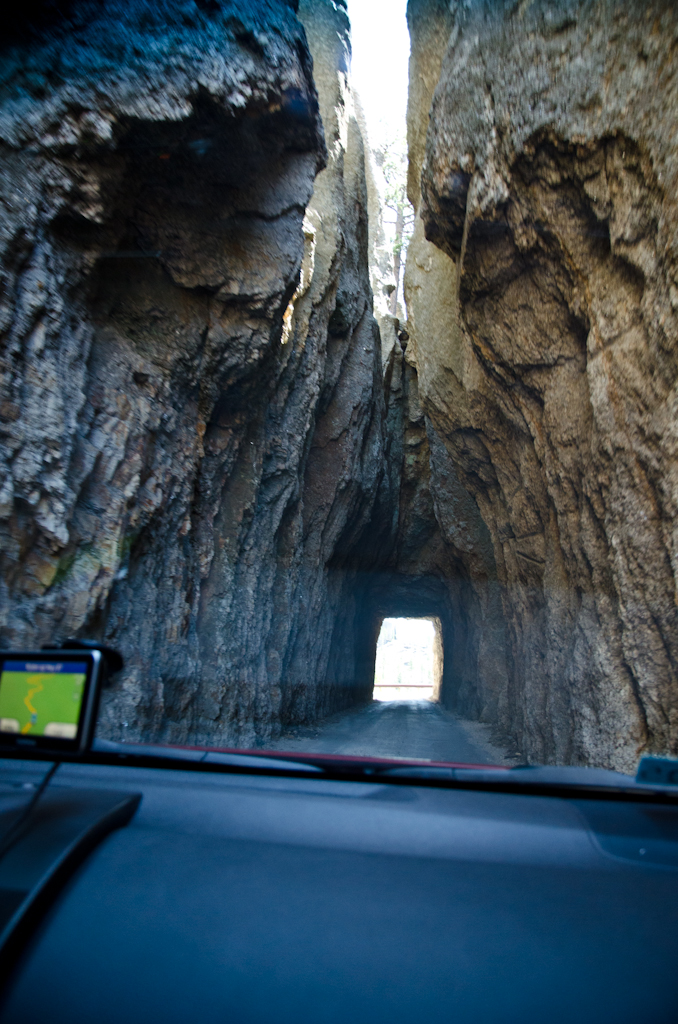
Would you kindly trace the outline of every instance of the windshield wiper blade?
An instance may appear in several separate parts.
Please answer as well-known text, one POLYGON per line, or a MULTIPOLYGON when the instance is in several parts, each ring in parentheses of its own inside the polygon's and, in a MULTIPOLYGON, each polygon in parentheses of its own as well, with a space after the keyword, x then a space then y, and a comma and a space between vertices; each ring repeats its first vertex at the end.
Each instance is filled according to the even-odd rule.
POLYGON ((311 763, 268 755, 264 753, 255 755, 247 753, 216 751, 207 751, 201 763, 216 765, 231 765, 237 767, 270 769, 275 768, 280 770, 322 774, 324 769, 311 763))
POLYGON ((673 772, 678 780, 678 761, 645 757, 635 778, 612 770, 574 766, 492 766, 385 759, 326 754, 296 753, 199 748, 154 744, 124 743, 95 739, 91 749, 93 757, 142 766, 185 767, 195 770, 314 776, 357 781, 436 786, 454 789, 484 790, 497 792, 630 800, 660 800, 672 803, 678 800, 678 784, 664 781, 673 772), (657 769, 657 761, 663 766, 660 773, 657 769))
POLYGON ((164 761, 179 761, 191 764, 202 764, 210 766, 222 765, 244 770, 255 769, 274 770, 299 773, 323 774, 322 768, 308 762, 247 752, 154 744, 122 743, 96 738, 92 745, 92 752, 96 754, 113 755, 119 758, 164 761))
MULTIPOLYGON (((387 781, 416 784, 420 782, 462 789, 482 789, 495 792, 533 794, 644 801, 657 799, 673 803, 678 799, 678 785, 671 792, 671 786, 605 769, 574 766, 539 766, 491 767, 428 765, 385 766, 371 775, 387 781)), ((673 762, 675 771, 678 767, 678 762, 673 762)))

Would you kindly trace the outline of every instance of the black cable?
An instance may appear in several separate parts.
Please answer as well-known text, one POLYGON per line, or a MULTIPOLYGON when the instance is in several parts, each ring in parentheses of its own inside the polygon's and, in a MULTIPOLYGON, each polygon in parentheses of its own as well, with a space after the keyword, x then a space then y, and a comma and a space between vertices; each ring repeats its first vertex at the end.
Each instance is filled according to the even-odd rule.
POLYGON ((57 761, 53 763, 45 774, 32 795, 28 803, 18 818, 10 828, 4 839, 0 844, 0 859, 5 855, 18 838, 26 825, 31 814, 41 796, 61 763, 57 761))

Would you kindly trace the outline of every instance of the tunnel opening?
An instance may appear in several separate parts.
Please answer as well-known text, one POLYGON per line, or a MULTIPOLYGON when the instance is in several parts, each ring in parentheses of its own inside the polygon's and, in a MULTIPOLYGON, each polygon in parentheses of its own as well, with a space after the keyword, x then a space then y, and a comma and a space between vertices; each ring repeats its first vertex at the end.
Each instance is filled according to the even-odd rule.
POLYGON ((386 617, 382 619, 376 649, 373 699, 380 701, 408 700, 435 701, 439 700, 443 668, 443 653, 442 630, 440 619, 434 615, 420 618, 404 617, 386 617))

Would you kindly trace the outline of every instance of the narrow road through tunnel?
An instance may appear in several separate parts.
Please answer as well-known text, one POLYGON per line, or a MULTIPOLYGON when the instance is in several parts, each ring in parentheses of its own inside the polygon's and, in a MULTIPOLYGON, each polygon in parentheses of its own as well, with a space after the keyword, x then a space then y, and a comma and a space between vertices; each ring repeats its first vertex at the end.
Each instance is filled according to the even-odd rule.
MULTIPOLYGON (((457 763, 506 765, 515 763, 493 740, 492 728, 464 710, 455 699, 464 670, 467 627, 459 606, 447 592, 447 581, 429 577, 406 577, 386 572, 369 574, 360 582, 357 620, 361 625, 356 640, 354 668, 357 680, 368 678, 374 687, 364 690, 362 701, 313 723, 292 725, 276 740, 265 746, 269 749, 396 759, 416 759, 457 763)), ((346 663, 353 662, 349 648, 344 647, 346 663)))
POLYGON ((474 764, 508 765, 515 763, 491 742, 489 726, 459 718, 435 701, 421 699, 385 701, 377 699, 366 705, 336 714, 314 726, 300 728, 285 734, 267 749, 334 754, 350 756, 474 764))

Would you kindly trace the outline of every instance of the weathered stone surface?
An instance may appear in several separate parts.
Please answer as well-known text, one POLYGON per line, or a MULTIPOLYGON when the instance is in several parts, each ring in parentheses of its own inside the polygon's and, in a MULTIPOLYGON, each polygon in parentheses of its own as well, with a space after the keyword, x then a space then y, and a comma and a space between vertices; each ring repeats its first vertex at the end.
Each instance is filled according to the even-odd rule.
POLYGON ((339 1, 228 3, 65 2, 42 25, 14 16, 3 46, 0 73, 0 185, 6 215, 0 228, 2 643, 34 645, 75 634, 100 636, 123 649, 129 666, 104 699, 102 731, 107 736, 255 746, 371 696, 377 628, 385 614, 439 618, 445 652, 440 697, 447 707, 483 721, 529 760, 601 764, 631 769, 642 750, 677 752, 676 324, 677 296, 675 11, 670 5, 600 2, 463 3, 411 0, 410 194, 419 214, 406 268, 407 325, 382 314, 380 335, 372 316, 369 261, 382 298, 387 276, 379 264, 378 211, 347 73, 348 21, 339 1))
MULTIPOLYGON (((520 748, 531 760, 597 764, 632 770, 641 751, 678 753, 677 462, 678 162, 678 81, 674 72, 678 17, 674 4, 622 2, 480 3, 452 5, 451 37, 430 112, 419 233, 410 249, 407 299, 418 363, 422 404, 451 455, 461 481, 475 499, 491 536, 511 640, 506 715, 520 748)), ((410 122, 424 124, 430 111, 422 101, 410 122)), ((411 135, 415 164, 421 159, 419 138, 411 135)), ((427 7, 423 0, 410 0, 410 14, 427 7)))
POLYGON ((104 702, 102 732, 112 737, 255 744, 277 733, 285 719, 309 720, 361 698, 346 650, 353 622, 343 627, 345 574, 327 570, 336 546, 368 516, 381 469, 383 403, 378 335, 371 317, 363 149, 346 80, 347 17, 339 4, 302 2, 299 13, 307 32, 288 3, 83 3, 61 4, 52 24, 28 28, 17 17, 13 37, 3 48, 0 124, 4 218, 2 230, 2 639, 5 644, 38 644, 76 634, 98 634, 122 649, 128 666, 104 702))
POLYGON ((408 197, 416 212, 419 207, 421 196, 421 174, 425 156, 426 139, 432 98, 439 79, 443 60, 454 21, 453 7, 448 0, 410 0, 407 9, 407 18, 410 37, 410 47, 407 122, 408 164, 408 197))

